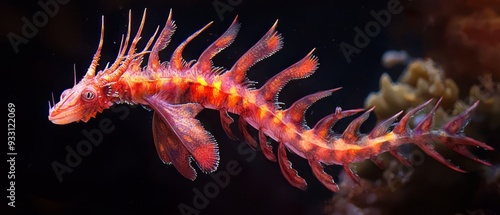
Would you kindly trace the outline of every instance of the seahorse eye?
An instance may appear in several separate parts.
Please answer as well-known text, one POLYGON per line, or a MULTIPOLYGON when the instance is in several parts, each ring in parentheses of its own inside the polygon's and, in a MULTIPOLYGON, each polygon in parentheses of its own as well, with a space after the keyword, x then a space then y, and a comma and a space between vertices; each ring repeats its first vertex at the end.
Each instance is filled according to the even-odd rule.
POLYGON ((86 90, 82 92, 81 97, 86 101, 90 101, 94 99, 95 97, 95 93, 93 91, 89 90, 86 90))

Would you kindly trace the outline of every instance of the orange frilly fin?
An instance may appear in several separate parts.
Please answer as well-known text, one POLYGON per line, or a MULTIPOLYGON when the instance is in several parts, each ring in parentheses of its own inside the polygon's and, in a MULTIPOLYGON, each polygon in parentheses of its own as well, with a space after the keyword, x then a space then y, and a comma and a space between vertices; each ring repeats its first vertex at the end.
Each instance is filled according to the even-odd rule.
POLYGON ((160 156, 163 160, 171 161, 180 173, 188 178, 194 180, 196 174, 190 164, 190 156, 194 159, 201 170, 206 173, 211 173, 217 169, 219 161, 219 153, 217 144, 212 135, 204 129, 200 122, 194 117, 204 108, 197 103, 177 104, 170 104, 162 100, 161 96, 155 95, 145 99, 155 111, 155 115, 153 127, 156 145, 160 156), (166 135, 161 133, 166 131, 166 135))

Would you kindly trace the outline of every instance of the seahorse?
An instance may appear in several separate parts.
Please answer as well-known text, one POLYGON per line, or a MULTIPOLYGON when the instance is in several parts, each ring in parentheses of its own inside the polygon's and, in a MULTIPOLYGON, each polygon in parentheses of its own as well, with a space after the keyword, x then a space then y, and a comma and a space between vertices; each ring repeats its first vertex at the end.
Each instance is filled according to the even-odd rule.
POLYGON ((193 160, 202 172, 210 173, 216 170, 220 159, 218 146, 214 138, 195 117, 202 109, 207 108, 219 111, 223 130, 232 139, 238 139, 229 126, 234 121, 228 113, 239 115, 238 127, 244 140, 253 148, 259 147, 267 159, 278 163, 283 175, 291 185, 300 189, 306 189, 307 183, 292 166, 287 154, 291 152, 307 160, 315 177, 328 189, 335 192, 340 189, 331 176, 323 170, 326 165, 340 165, 354 181, 359 182, 359 176, 350 168, 350 164, 370 159, 378 165, 382 162, 377 156, 387 151, 405 165, 412 165, 397 149, 401 144, 415 144, 431 157, 452 169, 461 172, 466 172, 450 162, 433 149, 433 142, 443 143, 461 155, 486 165, 490 164, 472 154, 467 147, 479 147, 489 151, 494 149, 484 143, 465 136, 463 130, 478 102, 436 130, 432 126, 434 112, 439 104, 439 100, 431 111, 412 129, 409 125, 410 118, 430 104, 430 100, 409 111, 395 124, 402 111, 378 124, 367 134, 360 133, 359 128, 374 108, 343 110, 337 106, 335 112, 322 118, 311 128, 305 123, 304 112, 315 102, 332 94, 341 88, 329 89, 305 96, 284 109, 278 105, 277 96, 281 89, 291 80, 306 78, 313 74, 318 66, 318 58, 312 54, 314 49, 297 62, 272 77, 257 90, 246 77, 247 71, 257 62, 274 54, 283 46, 282 36, 276 30, 277 20, 259 41, 242 55, 230 69, 214 66, 211 59, 234 41, 240 27, 236 17, 227 30, 204 50, 197 60, 186 61, 182 56, 184 47, 213 23, 211 22, 191 35, 174 50, 169 61, 160 62, 159 54, 169 43, 176 29, 171 10, 165 25, 157 37, 159 26, 141 52, 135 52, 147 15, 145 9, 139 28, 131 43, 131 14, 130 10, 127 34, 121 38, 120 47, 115 62, 96 73, 103 43, 104 31, 104 15, 102 19, 100 39, 97 50, 87 71, 83 78, 71 88, 62 92, 59 103, 49 102, 49 120, 56 124, 65 124, 81 121, 86 122, 116 103, 139 104, 153 110, 152 123, 152 133, 158 155, 165 164, 171 164, 186 178, 195 180, 197 172, 192 165, 193 160), (332 127, 339 119, 360 113, 341 133, 332 132, 332 127), (248 125, 258 130, 258 143, 248 131, 248 125), (277 153, 273 152, 273 145, 267 139, 272 138, 277 143, 277 153), (149 55, 146 66, 141 66, 145 55, 149 55))

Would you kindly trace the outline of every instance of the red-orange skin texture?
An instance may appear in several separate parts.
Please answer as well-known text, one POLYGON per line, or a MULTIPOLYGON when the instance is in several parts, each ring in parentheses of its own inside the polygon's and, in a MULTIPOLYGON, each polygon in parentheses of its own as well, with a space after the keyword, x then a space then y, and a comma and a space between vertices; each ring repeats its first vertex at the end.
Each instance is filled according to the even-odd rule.
MULTIPOLYGON (((149 45, 141 53, 135 53, 138 36, 135 37, 126 55, 128 39, 123 42, 116 63, 95 75, 95 67, 99 58, 101 43, 87 76, 61 97, 61 101, 50 108, 49 119, 58 124, 64 124, 74 121, 87 120, 113 103, 125 103, 141 104, 154 110, 153 121, 153 135, 158 154, 164 163, 171 164, 184 176, 192 180, 196 179, 196 171, 191 165, 192 159, 204 173, 215 171, 219 162, 219 153, 216 141, 195 117, 204 107, 220 111, 223 128, 230 138, 237 139, 228 126, 234 121, 229 117, 228 112, 239 115, 238 123, 244 139, 254 148, 260 146, 265 156, 270 160, 279 162, 280 167, 286 179, 295 187, 305 189, 307 184, 292 167, 287 157, 287 149, 308 160, 314 174, 329 190, 337 191, 338 187, 330 176, 323 171, 323 165, 343 165, 348 174, 355 182, 360 180, 350 169, 349 164, 367 159, 380 163, 376 156, 388 150, 402 162, 409 164, 397 151, 397 147, 406 143, 414 143, 429 155, 449 167, 458 171, 463 171, 452 164, 436 152, 431 145, 432 142, 442 142, 460 154, 482 163, 489 164, 473 156, 467 149, 467 145, 480 147, 491 150, 488 145, 464 136, 462 131, 477 103, 438 130, 431 130, 434 109, 414 129, 409 129, 407 125, 410 117, 428 105, 430 101, 408 112, 392 130, 388 130, 399 114, 376 126, 370 134, 360 134, 357 130, 373 109, 368 110, 352 121, 342 134, 335 134, 329 129, 339 119, 363 111, 362 109, 346 110, 337 109, 335 113, 327 116, 321 120, 311 129, 304 124, 304 113, 308 107, 318 100, 327 96, 340 88, 322 91, 303 97, 284 110, 276 106, 276 96, 284 85, 291 80, 305 78, 313 74, 318 65, 318 59, 310 53, 296 63, 274 76, 258 89, 249 88, 251 84, 246 78, 246 71, 254 64, 278 51, 282 46, 281 36, 275 31, 276 24, 228 70, 213 67, 210 59, 233 42, 240 26, 235 20, 225 33, 204 51, 196 62, 186 62, 182 57, 183 48, 207 26, 193 34, 175 50, 170 61, 160 63, 157 53, 168 44, 175 28, 170 15, 166 24, 156 40, 151 50, 147 52, 149 45), (247 131, 248 124, 259 131, 258 142, 247 131), (267 136, 276 141, 278 145, 277 157, 267 140, 267 136), (150 55, 144 68, 141 63, 145 54, 150 55)), ((139 35, 144 23, 144 17, 137 34, 139 35)), ((154 40, 154 34, 149 44, 154 40)))

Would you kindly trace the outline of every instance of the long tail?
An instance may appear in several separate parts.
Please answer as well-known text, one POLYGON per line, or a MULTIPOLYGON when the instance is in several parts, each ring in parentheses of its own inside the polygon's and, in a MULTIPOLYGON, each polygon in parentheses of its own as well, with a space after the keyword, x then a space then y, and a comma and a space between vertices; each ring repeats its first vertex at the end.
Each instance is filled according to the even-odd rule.
MULTIPOLYGON (((327 187, 333 191, 339 190, 332 178, 324 172, 321 163, 330 164, 339 164, 343 166, 346 172, 355 182, 359 182, 359 177, 350 169, 349 164, 369 159, 382 168, 383 162, 379 160, 378 155, 387 151, 404 165, 411 166, 411 163, 402 155, 398 151, 398 147, 404 144, 413 143, 423 150, 426 154, 452 169, 459 172, 466 172, 443 157, 434 149, 433 143, 441 143, 458 153, 473 160, 485 165, 491 165, 488 163, 478 158, 469 151, 467 147, 475 147, 482 148, 486 150, 492 150, 494 149, 484 143, 465 136, 463 132, 464 128, 470 120, 472 111, 476 108, 479 102, 476 102, 464 112, 456 116, 439 129, 432 130, 434 114, 441 100, 440 98, 434 107, 414 128, 410 128, 408 124, 411 118, 431 103, 432 99, 406 113, 392 130, 388 130, 402 111, 375 126, 368 135, 359 134, 358 130, 361 124, 366 120, 373 108, 370 109, 352 121, 341 135, 335 135, 329 138, 329 142, 335 150, 318 150, 316 157, 320 157, 320 159, 309 160, 315 176, 327 187)), ((323 133, 335 122, 324 123, 326 118, 317 123, 313 130, 317 133, 323 133)), ((338 113, 342 116, 342 111, 338 113)))
MULTIPOLYGON (((281 110, 276 104, 277 95, 282 87, 291 80, 305 78, 312 74, 317 68, 317 59, 311 52, 298 62, 274 76, 258 90, 245 90, 245 97, 256 99, 257 113, 240 113, 239 127, 246 141, 253 147, 257 147, 257 143, 246 130, 246 126, 250 124, 259 131, 258 137, 262 151, 269 160, 277 161, 285 178, 295 187, 305 189, 308 185, 292 166, 287 156, 287 149, 307 159, 315 176, 330 190, 338 192, 338 187, 331 176, 324 172, 323 165, 342 165, 354 181, 359 181, 358 176, 348 167, 352 163, 370 159, 380 166, 382 162, 378 158, 379 154, 388 151, 405 165, 411 165, 409 161, 398 152, 398 147, 403 144, 414 143, 427 154, 450 168, 460 172, 464 171, 444 158, 434 150, 433 143, 442 143, 462 155, 485 165, 491 165, 472 154, 466 147, 480 147, 490 151, 494 149, 482 142, 464 136, 463 129, 470 120, 472 111, 477 107, 478 101, 465 111, 452 119, 439 129, 432 129, 433 114, 440 103, 440 99, 429 114, 413 128, 409 127, 410 118, 430 104, 430 100, 407 112, 393 129, 391 127, 402 111, 375 126, 369 134, 359 134, 359 127, 368 117, 373 108, 365 112, 351 122, 342 134, 336 135, 330 129, 340 119, 363 111, 362 109, 344 110, 337 108, 335 112, 323 118, 311 129, 304 124, 304 111, 316 101, 329 95, 337 89, 323 91, 307 96, 295 102, 287 110, 281 110), (272 151, 272 146, 268 144, 266 135, 270 136, 278 142, 277 159, 272 151), (275 122, 274 128, 269 122, 275 122)), ((220 76, 221 80, 243 87, 247 86, 246 72, 254 64, 278 51, 282 46, 281 36, 275 31, 276 22, 267 33, 249 50, 239 59, 231 69, 220 76)), ((220 51, 230 45, 236 36, 239 26, 235 19, 226 32, 205 50, 195 64, 188 63, 180 56, 185 45, 199 34, 206 26, 187 39, 176 49, 168 66, 178 71, 188 68, 205 73, 219 73, 221 71, 212 67, 211 59, 220 51)), ((168 140, 178 143, 175 147, 185 150, 181 160, 177 162, 169 156, 179 157, 177 151, 167 156, 164 149, 160 147, 159 154, 166 163, 173 162, 181 173, 187 171, 186 177, 194 179, 196 174, 189 164, 191 154, 198 163, 204 162, 204 153, 197 154, 196 148, 186 140, 184 136, 177 140, 168 140)), ((153 69, 161 66, 157 53, 168 44, 175 29, 175 26, 170 14, 166 24, 152 50, 148 62, 148 67, 153 69)), ((237 139, 228 126, 234 121, 227 115, 227 110, 221 109, 221 121, 224 129, 230 138, 237 139)), ((213 165, 202 165, 209 172, 215 170, 218 157, 212 160, 213 165)), ((210 135, 200 136, 200 140, 206 140, 211 146, 215 144, 210 135)), ((198 104, 195 111, 188 111, 183 117, 194 117, 200 108, 198 104)), ((169 112, 165 111, 164 115, 172 114, 174 107, 169 105, 169 112)), ((170 145, 155 141, 157 146, 173 147, 170 145)), ((211 147, 210 156, 217 154, 216 147, 211 147)), ((176 117, 171 117, 169 122, 176 124, 176 117)), ((185 112, 190 108, 180 105, 181 109, 185 112)), ((190 125, 202 130, 200 125, 190 125)), ((185 130, 190 131, 190 127, 186 125, 185 130)), ((203 83, 208 85, 216 83, 203 83)), ((221 88, 220 83, 216 88, 221 88)))
MULTIPOLYGON (((375 126, 369 134, 359 134, 359 128, 374 108, 370 109, 352 121, 341 135, 334 135, 330 128, 340 119, 362 111, 362 109, 347 110, 343 111, 339 108, 334 113, 323 118, 312 128, 308 128, 305 124, 303 115, 306 109, 316 101, 329 95, 337 89, 323 91, 304 97, 293 104, 286 110, 281 110, 275 104, 277 95, 282 87, 291 80, 305 78, 311 75, 317 67, 317 59, 311 52, 298 62, 274 76, 259 89, 250 92, 258 99, 263 101, 261 110, 268 110, 272 112, 271 116, 282 121, 286 128, 297 132, 287 132, 298 134, 299 138, 291 140, 274 133, 273 138, 278 141, 278 156, 277 160, 272 150, 272 146, 267 142, 266 135, 271 135, 265 128, 269 126, 267 121, 255 122, 251 125, 259 131, 258 139, 264 155, 271 161, 278 161, 283 174, 288 181, 294 186, 304 190, 307 186, 306 181, 293 169, 287 157, 287 148, 307 159, 315 176, 330 190, 337 191, 338 187, 331 176, 324 172, 323 165, 342 165, 347 173, 354 181, 359 182, 359 178, 350 168, 351 163, 358 162, 369 159, 381 166, 382 161, 378 159, 378 155, 388 151, 401 162, 406 165, 412 165, 403 155, 398 152, 398 147, 403 144, 414 143, 428 155, 450 168, 460 172, 466 172, 440 155, 434 148, 433 143, 442 143, 458 153, 473 160, 486 165, 490 164, 478 158, 469 151, 467 147, 478 147, 488 150, 493 150, 493 148, 481 142, 465 136, 463 130, 470 120, 472 111, 477 107, 478 101, 465 111, 452 119, 439 129, 432 129, 434 114, 441 100, 439 99, 432 110, 413 129, 408 125, 411 118, 431 103, 432 99, 407 112, 392 130, 391 127, 402 111, 375 126), (301 141, 305 143, 308 136, 314 142, 323 142, 327 144, 309 143, 308 149, 299 147, 301 141)), ((236 83, 243 83, 246 78, 246 72, 252 65, 276 52, 282 45, 281 36, 275 31, 276 22, 267 33, 246 53, 240 58, 232 69, 222 75, 223 79, 229 77, 236 83)), ((255 121, 255 116, 246 116, 243 112, 238 123, 245 139, 251 146, 256 147, 257 143, 246 130, 247 121, 255 121)), ((226 115, 221 113, 221 119, 228 128, 226 115)), ((235 135, 225 129, 230 137, 235 135)), ((229 32, 233 32, 230 27, 229 32)), ((285 129, 280 131, 285 133, 285 129)))
MULTIPOLYGON (((287 156, 286 148, 307 159, 316 178, 325 186, 332 191, 338 191, 338 187, 331 176, 324 171, 324 165, 342 165, 348 176, 358 184, 360 180, 355 172, 350 168, 350 164, 370 159, 379 167, 384 167, 383 163, 377 156, 387 151, 403 164, 411 167, 411 162, 398 152, 398 147, 404 144, 413 143, 423 150, 426 154, 452 169, 459 172, 466 172, 443 157, 434 149, 434 143, 442 143, 454 151, 468 158, 485 165, 490 165, 489 163, 480 159, 471 153, 467 147, 475 147, 487 150, 494 150, 484 143, 465 136, 463 130, 470 120, 472 111, 477 107, 479 101, 476 102, 464 112, 456 116, 439 129, 432 129, 434 114, 441 100, 440 98, 433 109, 413 128, 408 125, 411 118, 431 103, 432 99, 407 112, 395 126, 392 130, 390 129, 402 111, 375 126, 369 134, 359 134, 359 128, 374 108, 368 110, 353 120, 347 127, 342 134, 334 134, 330 129, 338 120, 361 111, 361 109, 347 110, 343 111, 338 107, 336 112, 321 119, 313 128, 309 128, 303 124, 303 116, 298 119, 292 119, 297 115, 289 112, 297 108, 298 103, 301 108, 298 112, 304 113, 305 109, 321 97, 317 95, 325 95, 323 91, 306 97, 296 102, 288 110, 276 110, 277 115, 284 113, 283 120, 289 125, 295 124, 300 137, 293 140, 278 140, 278 161, 283 174, 290 184, 300 189, 306 189, 307 183, 297 172, 293 167, 287 156), (309 145, 304 148, 300 147, 304 145, 309 145), (321 144, 324 140, 325 144, 321 144)), ((263 152, 269 160, 275 160, 271 147, 267 142, 263 132, 259 128, 259 140, 263 152)))

